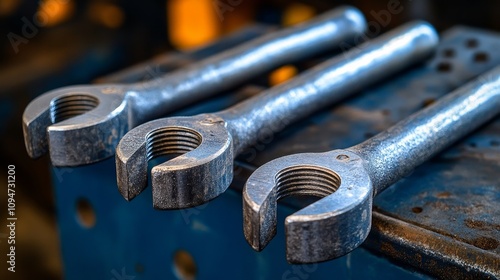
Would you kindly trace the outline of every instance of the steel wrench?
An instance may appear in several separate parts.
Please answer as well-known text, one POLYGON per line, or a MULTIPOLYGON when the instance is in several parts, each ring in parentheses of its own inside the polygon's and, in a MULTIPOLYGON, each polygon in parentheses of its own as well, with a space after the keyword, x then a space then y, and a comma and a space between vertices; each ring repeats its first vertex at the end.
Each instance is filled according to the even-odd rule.
POLYGON ((421 22, 416 22, 401 27, 329 60, 313 68, 287 83, 277 86, 247 100, 220 112, 189 117, 179 117, 159 119, 144 124, 128 132, 122 139, 117 147, 116 159, 118 188, 124 198, 130 201, 147 187, 147 165, 149 159, 166 154, 184 154, 162 164, 153 167, 151 173, 152 180, 153 206, 158 209, 173 209, 190 207, 202 204, 218 196, 227 189, 233 178, 233 159, 263 133, 279 131, 286 125, 355 93, 362 88, 382 79, 388 77, 413 63, 421 61, 433 52, 438 42, 438 36, 431 25, 421 22))
POLYGON ((351 7, 343 7, 324 14, 306 23, 265 35, 234 48, 154 80, 126 85, 121 84, 74 86, 53 90, 33 100, 24 111, 23 126, 26 148, 31 157, 38 158, 49 150, 52 163, 56 166, 74 166, 96 162, 112 156, 121 137, 133 127, 189 104, 213 95, 281 65, 303 58, 337 46, 342 42, 351 40, 363 33, 366 26, 365 19, 359 10, 351 7))
POLYGON ((408 174, 416 167, 493 117, 500 112, 500 66, 478 79, 456 90, 429 107, 405 119, 389 129, 358 145, 345 149, 335 150, 323 153, 309 153, 290 155, 269 162, 260 167, 250 176, 243 190, 244 235, 247 240, 254 249, 260 251, 266 246, 276 233, 276 203, 279 199, 293 195, 313 195, 322 199, 287 217, 285 221, 287 260, 292 263, 309 263, 329 260, 348 253, 360 245, 366 238, 371 228, 372 206, 373 197, 408 174))

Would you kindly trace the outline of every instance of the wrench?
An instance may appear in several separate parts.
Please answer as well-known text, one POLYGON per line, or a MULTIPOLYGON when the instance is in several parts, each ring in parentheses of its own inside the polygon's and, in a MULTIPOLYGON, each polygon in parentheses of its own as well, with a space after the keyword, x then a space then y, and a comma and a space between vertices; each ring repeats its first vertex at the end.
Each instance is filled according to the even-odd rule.
POLYGON ((401 27, 327 61, 313 68, 287 83, 276 86, 238 104, 220 112, 189 117, 174 117, 155 120, 142 125, 128 132, 119 143, 116 154, 117 180, 119 191, 126 200, 131 200, 146 188, 148 160, 166 154, 184 154, 161 164, 153 167, 151 173, 152 180, 153 206, 158 209, 174 209, 191 207, 202 204, 218 196, 227 189, 233 179, 233 158, 257 140, 264 133, 271 134, 280 130, 286 125, 355 93, 362 88, 391 75, 412 64, 421 61, 432 53, 438 42, 438 36, 432 26, 423 22, 415 22, 401 27))
POLYGON ((313 55, 339 45, 342 41, 349 41, 363 33, 367 23, 359 10, 351 7, 343 7, 324 14, 306 23, 266 35, 248 42, 232 49, 168 74, 156 80, 125 85, 119 84, 76 86, 61 88, 46 93, 32 101, 25 110, 23 116, 23 127, 26 149, 31 157, 38 158, 49 150, 52 163, 56 166, 74 166, 96 162, 112 156, 121 137, 130 129, 144 122, 220 92, 266 72, 278 66, 313 55))
POLYGON ((287 217, 285 221, 286 241, 286 258, 291 263, 310 263, 324 261, 336 258, 348 253, 360 245, 366 238, 371 228, 372 206, 373 197, 408 174, 416 167, 465 135, 500 113, 500 68, 499 66, 478 79, 454 91, 431 106, 407 118, 387 130, 356 146, 322 153, 307 153, 290 155, 270 161, 257 169, 249 178, 243 190, 243 213, 245 238, 256 251, 262 250, 276 234, 276 204, 279 199, 293 195, 313 195, 322 199, 287 217))

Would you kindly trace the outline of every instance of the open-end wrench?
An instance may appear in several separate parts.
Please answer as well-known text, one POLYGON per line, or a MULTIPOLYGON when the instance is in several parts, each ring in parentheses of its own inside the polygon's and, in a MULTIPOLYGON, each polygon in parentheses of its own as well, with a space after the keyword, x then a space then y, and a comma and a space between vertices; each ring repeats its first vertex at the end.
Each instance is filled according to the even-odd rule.
POLYGON ((255 250, 261 251, 276 234, 276 204, 279 199, 293 195, 313 195, 322 199, 287 217, 285 221, 287 260, 292 263, 309 263, 329 260, 346 254, 360 245, 366 238, 371 228, 372 206, 373 197, 408 174, 416 167, 459 139, 500 113, 500 66, 474 81, 456 90, 429 107, 407 118, 387 130, 364 142, 353 147, 321 153, 307 153, 291 155, 276 159, 261 166, 250 176, 243 191, 244 236, 255 250))
POLYGON ((131 130, 124 136, 117 147, 116 159, 118 188, 124 198, 130 200, 142 192, 147 185, 147 164, 149 159, 166 154, 184 154, 161 164, 153 167, 151 173, 152 180, 153 206, 158 209, 173 209, 190 207, 202 204, 218 196, 227 189, 233 179, 233 158, 257 140, 263 133, 276 132, 293 122, 359 91, 362 88, 391 75, 414 63, 422 61, 433 52, 438 42, 438 36, 432 26, 423 22, 414 22, 401 27, 333 58, 309 70, 287 83, 274 87, 225 110, 220 112, 189 117, 176 117, 154 120, 131 130))
POLYGON ((26 147, 29 155, 35 159, 49 150, 52 163, 56 166, 74 166, 91 163, 104 159, 113 155, 119 140, 128 130, 142 123, 227 89, 266 72, 278 66, 336 47, 342 42, 349 42, 364 32, 367 23, 360 11, 351 7, 343 7, 319 16, 308 22, 260 37, 232 49, 168 74, 155 80, 125 85, 120 84, 73 86, 54 90, 44 94, 32 101, 23 112, 23 128, 26 147))

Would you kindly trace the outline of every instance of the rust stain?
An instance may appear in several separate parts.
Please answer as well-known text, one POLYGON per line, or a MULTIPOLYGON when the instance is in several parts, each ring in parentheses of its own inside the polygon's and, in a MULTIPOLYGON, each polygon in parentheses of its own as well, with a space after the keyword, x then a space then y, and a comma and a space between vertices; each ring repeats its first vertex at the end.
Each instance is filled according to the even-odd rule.
POLYGON ((467 227, 475 229, 484 229, 486 227, 486 223, 482 221, 481 221, 466 219, 464 222, 467 227))
POLYGON ((466 219, 465 221, 464 219, 464 224, 468 227, 473 229, 492 230, 500 230, 500 224, 496 224, 490 223, 483 221, 478 220, 466 219))
POLYGON ((500 243, 498 240, 491 238, 482 236, 471 240, 471 244, 479 248, 486 250, 493 250, 497 248, 500 244, 500 243))
POLYGON ((428 106, 433 104, 434 102, 435 104, 436 99, 434 98, 428 98, 426 99, 422 102, 422 106, 423 108, 428 107, 428 106))
MULTIPOLYGON (((390 237, 388 240, 378 238, 379 251, 393 259, 399 260, 428 272, 439 278, 454 279, 477 279, 478 274, 474 273, 468 274, 460 267, 452 265, 443 270, 444 263, 437 259, 433 256, 407 248, 409 251, 400 248, 399 242, 410 244, 427 244, 428 250, 433 251, 437 251, 456 258, 477 263, 490 262, 487 256, 478 255, 471 259, 469 253, 465 253, 459 248, 443 241, 441 238, 435 238, 441 233, 433 232, 430 236, 415 228, 409 228, 399 221, 395 220, 390 222, 379 218, 375 214, 372 231, 383 233, 390 233, 389 236, 397 236, 396 244, 392 244, 395 240, 390 237)), ((482 237, 471 240, 458 240, 484 250, 492 250, 500 246, 500 242, 494 238, 482 237)), ((484 226, 488 224, 480 221, 477 223, 473 221, 468 221, 469 225, 474 226, 484 226)), ((440 205, 446 208, 446 204, 442 203, 440 205)), ((455 239, 457 236, 447 236, 455 239)), ((493 266, 498 262, 493 261, 493 266)))
POLYGON ((437 209, 444 211, 448 211, 452 208, 447 203, 440 201, 437 201, 429 203, 429 205, 437 209))
POLYGON ((420 265, 421 265, 422 261, 422 255, 419 253, 418 253, 415 255, 417 263, 420 265))
POLYGON ((436 195, 437 198, 440 198, 445 199, 450 197, 451 195, 451 193, 446 191, 445 192, 441 192, 436 195))
POLYGON ((389 255, 394 256, 400 255, 399 254, 398 250, 395 249, 392 244, 391 244, 387 242, 382 242, 381 245, 381 250, 389 255))
POLYGON ((484 205, 477 203, 465 206, 449 204, 443 200, 439 200, 437 201, 427 202, 426 205, 443 211, 452 211, 461 212, 467 214, 487 213, 492 210, 487 208, 484 205))
POLYGON ((413 207, 412 210, 412 212, 418 214, 422 212, 423 210, 423 208, 421 207, 413 207))

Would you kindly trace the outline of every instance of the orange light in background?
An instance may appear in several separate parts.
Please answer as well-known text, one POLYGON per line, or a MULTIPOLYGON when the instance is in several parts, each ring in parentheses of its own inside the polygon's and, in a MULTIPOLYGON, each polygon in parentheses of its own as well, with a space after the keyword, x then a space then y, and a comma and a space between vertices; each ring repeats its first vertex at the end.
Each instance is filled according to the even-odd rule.
POLYGON ((172 43, 176 48, 185 49, 196 47, 205 44, 218 38, 220 33, 220 22, 211 0, 167 0, 167 16, 170 39, 172 43))
POLYGON ((0 16, 4 16, 8 15, 14 11, 19 5, 20 4, 20 0, 1 0, 0 3, 0 16))
POLYGON ((70 0, 40 0, 37 13, 43 20, 43 26, 48 27, 55 26, 69 19, 73 14, 75 9, 75 5, 74 1, 70 0))
POLYGON ((99 2, 93 1, 89 7, 89 16, 91 20, 108 28, 112 28, 112 29, 120 27, 123 23, 125 19, 125 15, 123 11, 120 7, 115 5, 111 3, 99 2))
POLYGON ((296 67, 292 65, 285 65, 273 71, 269 76, 269 83, 272 87, 273 86, 283 83, 297 75, 298 71, 296 67))
POLYGON ((298 23, 303 22, 313 17, 316 13, 314 8, 308 5, 300 3, 293 3, 288 6, 284 12, 282 20, 282 24, 286 26, 291 25, 297 24, 298 23))

